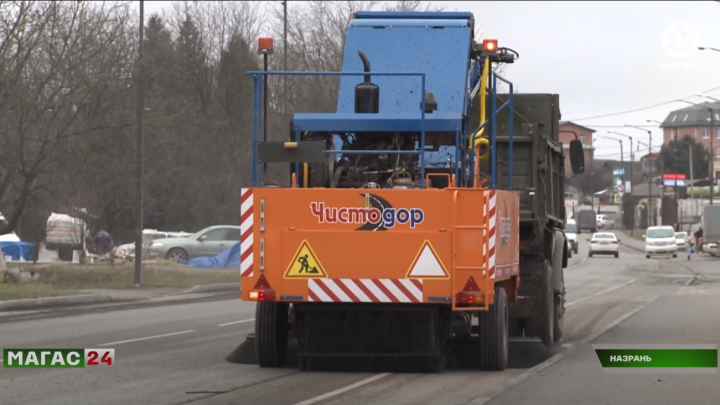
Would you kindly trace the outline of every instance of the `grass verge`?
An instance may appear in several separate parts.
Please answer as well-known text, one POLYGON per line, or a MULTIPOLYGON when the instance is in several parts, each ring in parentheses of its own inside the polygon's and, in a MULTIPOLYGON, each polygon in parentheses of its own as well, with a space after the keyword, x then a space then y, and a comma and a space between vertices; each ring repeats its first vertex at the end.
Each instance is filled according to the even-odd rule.
POLYGON ((0 301, 9 300, 27 299, 49 297, 72 295, 77 294, 77 292, 70 290, 63 290, 57 289, 52 285, 37 283, 9 284, 0 283, 0 301))
MULTIPOLYGON (((69 265, 26 265, 23 269, 37 271, 41 275, 38 281, 16 284, 6 284, 0 283, 0 300, 4 300, 69 295, 75 294, 75 290, 88 289, 123 289, 134 288, 134 271, 132 267, 89 266, 69 265)), ((142 286, 150 288, 187 288, 198 285, 239 282, 238 274, 234 272, 209 270, 200 272, 192 272, 159 270, 145 267, 142 274, 142 286)))

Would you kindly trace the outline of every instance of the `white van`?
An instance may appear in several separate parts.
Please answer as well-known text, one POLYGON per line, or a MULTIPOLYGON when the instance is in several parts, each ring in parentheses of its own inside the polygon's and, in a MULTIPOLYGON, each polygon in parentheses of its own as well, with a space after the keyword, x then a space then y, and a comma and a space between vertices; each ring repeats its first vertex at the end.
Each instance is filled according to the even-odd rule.
POLYGON ((675 236, 675 229, 671 226, 655 226, 647 228, 644 237, 645 241, 645 246, 646 258, 657 255, 668 255, 672 254, 672 257, 677 257, 677 248, 675 236))
POLYGON ((569 218, 566 222, 564 231, 567 238, 571 244, 573 253, 578 253, 579 248, 578 243, 577 226, 575 220, 569 218))

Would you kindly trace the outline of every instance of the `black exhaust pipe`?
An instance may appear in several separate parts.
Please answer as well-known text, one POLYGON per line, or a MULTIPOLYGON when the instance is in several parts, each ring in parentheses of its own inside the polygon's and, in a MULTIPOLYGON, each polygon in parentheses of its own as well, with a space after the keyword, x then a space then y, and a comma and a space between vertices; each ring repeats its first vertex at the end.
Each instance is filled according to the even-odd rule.
MULTIPOLYGON (((355 113, 379 113, 379 87, 371 82, 371 74, 364 75, 364 81, 355 87, 355 113)), ((363 65, 363 71, 370 74, 370 62, 366 54, 362 50, 358 49, 358 54, 362 61, 363 65)))

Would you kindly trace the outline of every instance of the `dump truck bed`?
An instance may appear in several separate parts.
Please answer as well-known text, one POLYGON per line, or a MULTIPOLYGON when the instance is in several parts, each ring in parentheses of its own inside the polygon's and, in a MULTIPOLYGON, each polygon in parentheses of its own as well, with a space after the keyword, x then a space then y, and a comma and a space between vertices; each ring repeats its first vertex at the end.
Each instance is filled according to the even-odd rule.
POLYGON ((486 305, 492 302, 494 283, 519 274, 518 229, 518 193, 475 189, 427 189, 421 190, 351 189, 257 188, 241 190, 241 255, 242 299, 251 300, 250 292, 259 287, 271 288, 277 300, 290 302, 419 303, 454 304, 455 293, 466 290, 469 284, 480 290, 486 305))
MULTIPOLYGON (((565 166, 563 152, 563 146, 559 141, 558 121, 560 116, 559 105, 559 96, 555 94, 514 94, 514 115, 512 173, 510 169, 509 116, 508 110, 500 111, 496 120, 496 132, 497 189, 507 189, 511 175, 513 180, 513 190, 524 190, 520 195, 520 220, 523 225, 537 223, 542 226, 549 225, 564 227, 566 216, 564 201, 565 166)), ((470 129, 480 125, 478 108, 479 96, 475 96, 469 116, 470 129)), ((506 94, 497 94, 497 105, 503 104, 510 96, 506 94)), ((491 173, 490 161, 486 161, 482 166, 484 173, 491 173)), ((491 95, 487 95, 487 117, 491 112, 491 95)), ((491 122, 486 132, 492 128, 491 122)))

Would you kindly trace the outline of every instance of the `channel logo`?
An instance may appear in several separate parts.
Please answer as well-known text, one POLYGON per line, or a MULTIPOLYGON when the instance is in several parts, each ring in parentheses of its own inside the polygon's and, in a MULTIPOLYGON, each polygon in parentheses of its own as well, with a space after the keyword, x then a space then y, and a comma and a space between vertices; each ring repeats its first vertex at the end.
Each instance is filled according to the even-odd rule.
POLYGON ((81 368, 93 366, 110 366, 114 365, 114 361, 115 353, 114 349, 3 349, 3 368, 81 368))

